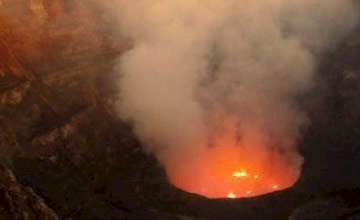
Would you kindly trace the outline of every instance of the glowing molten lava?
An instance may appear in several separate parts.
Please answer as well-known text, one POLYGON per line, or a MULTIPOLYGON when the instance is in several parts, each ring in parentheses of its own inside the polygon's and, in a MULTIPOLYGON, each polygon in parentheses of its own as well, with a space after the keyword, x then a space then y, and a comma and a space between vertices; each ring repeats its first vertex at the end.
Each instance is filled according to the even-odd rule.
POLYGON ((230 192, 227 196, 227 197, 232 199, 236 198, 236 195, 232 192, 230 192))
POLYGON ((289 188, 295 183, 299 175, 299 168, 290 160, 291 156, 287 155, 283 152, 274 151, 261 145, 257 145, 254 141, 252 145, 240 145, 234 141, 223 139, 214 146, 204 147, 202 152, 195 152, 192 156, 189 155, 188 161, 178 161, 174 159, 170 162, 170 166, 166 168, 171 182, 178 187, 186 191, 202 195, 211 198, 232 198, 251 197, 289 188))
POLYGON ((243 178, 248 177, 248 173, 246 172, 247 171, 242 169, 241 171, 234 172, 232 176, 238 178, 243 178))

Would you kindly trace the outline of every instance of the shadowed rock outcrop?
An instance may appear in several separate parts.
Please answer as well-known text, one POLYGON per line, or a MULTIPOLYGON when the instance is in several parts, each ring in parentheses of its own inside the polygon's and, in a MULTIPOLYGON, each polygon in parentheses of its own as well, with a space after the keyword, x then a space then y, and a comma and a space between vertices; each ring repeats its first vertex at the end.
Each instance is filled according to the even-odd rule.
POLYGON ((16 220, 59 220, 59 218, 54 211, 45 204, 44 200, 33 191, 30 187, 26 187, 18 183, 12 171, 8 169, 1 166, 0 169, 0 219, 3 220, 11 219, 16 220))

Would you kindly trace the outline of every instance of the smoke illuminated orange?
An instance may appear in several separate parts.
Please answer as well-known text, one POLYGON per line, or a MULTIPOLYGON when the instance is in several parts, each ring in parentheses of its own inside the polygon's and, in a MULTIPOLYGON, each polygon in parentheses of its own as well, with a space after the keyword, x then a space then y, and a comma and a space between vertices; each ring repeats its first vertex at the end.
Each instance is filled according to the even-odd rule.
POLYGON ((182 189, 189 192, 199 194, 209 198, 230 198, 232 199, 246 197, 251 197, 289 188, 295 183, 299 176, 299 172, 289 161, 287 156, 283 154, 268 150, 262 146, 243 146, 230 140, 223 139, 217 145, 206 148, 201 152, 192 157, 189 157, 189 161, 177 163, 174 159, 171 166, 167 167, 168 174, 170 179, 173 184, 182 189))

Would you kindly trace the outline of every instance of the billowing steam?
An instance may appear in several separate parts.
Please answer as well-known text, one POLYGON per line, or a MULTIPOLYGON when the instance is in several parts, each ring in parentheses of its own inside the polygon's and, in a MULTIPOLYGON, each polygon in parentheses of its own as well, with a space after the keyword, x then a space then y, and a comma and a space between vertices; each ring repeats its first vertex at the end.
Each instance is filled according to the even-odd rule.
POLYGON ((171 181, 176 185, 188 191, 211 197, 224 197, 230 193, 230 197, 255 195, 291 186, 299 176, 302 160, 296 149, 296 142, 300 135, 300 131, 307 122, 306 117, 298 108, 296 99, 310 88, 317 58, 346 34, 354 25, 357 19, 354 3, 350 0, 180 0, 117 0, 108 5, 119 18, 119 27, 122 32, 133 40, 134 46, 121 57, 116 69, 121 75, 119 86, 121 90, 121 98, 118 105, 121 117, 134 123, 136 133, 148 151, 154 153, 165 168, 171 181), (247 181, 240 180, 248 177, 247 181))

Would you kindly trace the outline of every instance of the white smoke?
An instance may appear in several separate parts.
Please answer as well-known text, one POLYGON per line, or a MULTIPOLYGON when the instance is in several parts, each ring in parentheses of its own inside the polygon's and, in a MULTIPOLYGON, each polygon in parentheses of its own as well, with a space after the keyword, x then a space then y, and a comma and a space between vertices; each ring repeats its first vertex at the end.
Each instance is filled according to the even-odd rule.
POLYGON ((189 158, 196 157, 210 147, 216 144, 219 138, 225 136, 238 142, 252 152, 252 146, 257 146, 256 153, 272 151, 280 152, 291 166, 299 172, 302 160, 296 149, 296 142, 307 117, 298 109, 296 98, 311 88, 317 58, 347 34, 355 24, 357 20, 355 4, 350 0, 214 0, 115 0, 109 2, 108 7, 118 17, 120 31, 133 40, 134 46, 121 57, 115 70, 122 76, 119 85, 121 92, 121 99, 118 106, 122 118, 133 122, 136 133, 148 151, 155 153, 160 161, 168 170, 169 164, 178 163, 185 166, 189 158))

